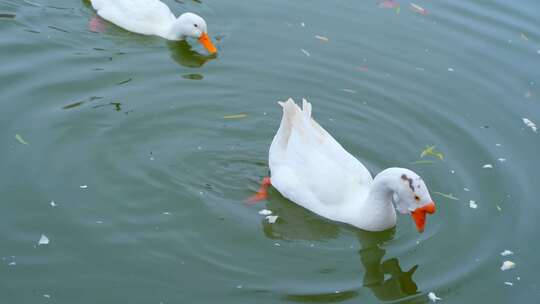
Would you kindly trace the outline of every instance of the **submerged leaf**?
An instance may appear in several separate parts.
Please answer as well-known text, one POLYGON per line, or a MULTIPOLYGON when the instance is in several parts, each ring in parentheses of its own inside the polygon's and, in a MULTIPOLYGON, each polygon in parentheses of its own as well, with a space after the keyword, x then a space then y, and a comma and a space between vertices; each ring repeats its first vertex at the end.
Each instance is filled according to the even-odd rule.
POLYGON ((238 113, 240 114, 236 114, 223 116, 224 119, 238 119, 247 117, 247 114, 243 113, 238 113))

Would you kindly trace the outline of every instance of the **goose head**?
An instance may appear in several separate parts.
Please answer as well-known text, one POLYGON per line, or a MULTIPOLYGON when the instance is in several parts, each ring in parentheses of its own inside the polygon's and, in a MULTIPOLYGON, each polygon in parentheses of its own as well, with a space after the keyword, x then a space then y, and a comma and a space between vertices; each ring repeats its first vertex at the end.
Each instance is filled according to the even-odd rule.
POLYGON ((394 185, 394 196, 393 198, 396 205, 396 209, 401 213, 406 214, 410 214, 414 221, 419 232, 423 232, 426 221, 426 215, 435 213, 436 209, 435 204, 430 196, 428 188, 421 177, 412 171, 407 169, 401 169, 394 177, 396 179, 394 185))
POLYGON ((173 25, 173 35, 180 39, 188 37, 197 39, 202 45, 209 53, 213 54, 217 52, 217 50, 207 33, 207 24, 203 18, 193 13, 184 13, 177 18, 173 25))

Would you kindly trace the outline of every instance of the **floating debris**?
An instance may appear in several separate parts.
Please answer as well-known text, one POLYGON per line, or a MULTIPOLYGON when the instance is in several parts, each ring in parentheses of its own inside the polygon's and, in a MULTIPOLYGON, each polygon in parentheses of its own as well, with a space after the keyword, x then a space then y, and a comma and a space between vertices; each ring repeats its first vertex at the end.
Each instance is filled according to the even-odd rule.
POLYGON ((304 49, 301 49, 302 52, 308 57, 310 57, 311 56, 309 52, 304 49))
POLYGON ((47 294, 44 294, 43 297, 47 298, 51 298, 51 295, 47 294))
POLYGON ((53 201, 51 201, 50 204, 51 208, 52 206, 53 208, 59 206, 53 201))
POLYGON ((474 200, 470 200, 469 203, 469 207, 473 209, 477 209, 478 205, 477 204, 474 200))
POLYGON ((273 215, 268 215, 270 216, 266 216, 266 218, 270 224, 274 224, 277 221, 278 217, 277 215, 271 216, 273 215))
POLYGON ((522 34, 520 35, 523 40, 528 41, 529 40, 528 36, 524 33, 520 33, 522 34))
POLYGON ((454 69, 450 67, 448 69, 449 72, 454 72, 454 69))
POLYGON ((487 169, 492 169, 493 167, 493 165, 491 164, 486 164, 482 166, 482 168, 487 169))
POLYGON ((182 75, 182 79, 183 78, 191 80, 201 80, 205 77, 201 74, 197 73, 193 73, 189 74, 186 74, 182 75))
POLYGON ((16 262, 14 261, 13 261, 9 263, 8 266, 16 266, 16 262))
POLYGON ((496 205, 496 207, 499 212, 503 210, 502 209, 499 205, 496 205))
POLYGON ((467 192, 471 191, 470 190, 469 188, 464 187, 463 190, 467 192))
POLYGON ((315 35, 315 38, 323 42, 328 42, 329 40, 327 37, 318 35, 315 35))
POLYGON ((443 299, 439 297, 437 297, 437 295, 433 292, 429 292, 428 294, 428 298, 433 302, 439 301, 443 299))
POLYGON ((507 260, 506 262, 505 260, 500 268, 503 272, 504 271, 515 268, 515 263, 511 261, 507 260))
POLYGON ((423 15, 427 15, 428 14, 427 10, 426 10, 422 7, 414 3, 411 3, 410 5, 410 9, 413 11, 423 15))
POLYGON ((513 283, 511 282, 505 281, 504 284, 509 286, 513 286, 513 283))
POLYGON ((439 160, 443 160, 444 158, 444 156, 442 152, 439 152, 435 151, 436 146, 432 145, 434 146, 428 146, 421 152, 420 157, 422 158, 426 156, 433 156, 439 159, 439 160))
POLYGON ((303 27, 305 27, 305 23, 303 22, 302 21, 300 25, 303 27))
POLYGON ((169 212, 164 212, 161 214, 166 215, 171 215, 171 213, 169 212))
POLYGON ((537 131, 537 127, 535 123, 530 120, 526 118, 522 118, 523 122, 526 126, 530 128, 536 133, 537 131))
POLYGON ((49 26, 47 27, 61 32, 67 33, 71 33, 70 32, 61 28, 54 26, 49 26))
POLYGON ((23 139, 21 135, 17 134, 15 134, 15 139, 20 143, 24 145, 29 145, 29 143, 23 139))
POLYGON ((42 234, 38 242, 38 245, 45 245, 49 244, 49 239, 46 235, 42 234))
POLYGON ((16 15, 11 13, 0 13, 0 19, 15 19, 16 15))
POLYGON ((258 212, 259 214, 264 216, 268 216, 272 214, 272 211, 265 209, 263 209, 258 212))
POLYGON ((515 254, 511 251, 509 250, 505 250, 499 254, 502 256, 507 256, 515 254))
POLYGON ((456 197, 452 195, 454 194, 447 194, 439 192, 433 192, 433 193, 449 199, 458 201, 459 199, 456 197))
POLYGON ((341 89, 341 91, 353 94, 357 93, 355 92, 357 91, 349 89, 343 88, 345 89, 341 89))
POLYGON ((124 80, 117 83, 115 84, 118 85, 122 85, 130 82, 134 79, 130 78, 125 80, 124 80))
POLYGON ((505 158, 498 158, 498 161, 502 163, 502 162, 506 162, 508 160, 505 158))
POLYGON ((89 187, 86 185, 81 185, 80 188, 82 189, 86 189, 89 187))
POLYGON ((275 246, 279 247, 282 246, 278 243, 274 243, 275 246))
POLYGON ((223 116, 223 119, 238 119, 247 117, 247 114, 245 113, 238 113, 240 114, 236 114, 223 116))

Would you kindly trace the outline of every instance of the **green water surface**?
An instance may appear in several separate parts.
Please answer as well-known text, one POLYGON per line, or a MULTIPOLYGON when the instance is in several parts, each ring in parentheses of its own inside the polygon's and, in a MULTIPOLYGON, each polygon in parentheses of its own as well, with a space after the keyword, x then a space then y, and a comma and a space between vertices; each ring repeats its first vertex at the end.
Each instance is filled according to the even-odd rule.
POLYGON ((540 135, 523 122, 523 118, 540 124, 540 2, 533 0, 420 0, 413 2, 425 9, 425 15, 411 9, 411 1, 398 1, 399 8, 390 2, 340 0, 336 1, 241 1, 165 1, 176 14, 189 10, 205 16, 219 55, 207 57, 196 41, 174 42, 129 33, 107 22, 104 33, 91 32, 87 26, 95 14, 88 2, 75 0, 0 0, 0 303, 32 303, 377 303, 382 302, 429 303, 428 292, 434 292, 446 303, 537 303, 540 297, 538 236, 540 208, 538 197, 540 135), (267 151, 282 115, 277 100, 309 98, 315 119, 375 174, 390 166, 409 167, 424 178, 438 207, 437 213, 429 218, 425 233, 418 234, 409 216, 399 215, 396 229, 373 234, 324 219, 294 204, 272 189, 269 199, 253 206, 244 203, 268 172, 267 151), (280 217, 271 225, 257 212, 265 207, 280 217), (443 156, 420 155, 426 146, 433 146, 443 156), (499 270, 504 260, 514 261, 515 269, 499 270), (50 244, 37 246, 42 233, 48 237, 50 244), (499 255, 505 249, 515 252, 508 257, 499 255))

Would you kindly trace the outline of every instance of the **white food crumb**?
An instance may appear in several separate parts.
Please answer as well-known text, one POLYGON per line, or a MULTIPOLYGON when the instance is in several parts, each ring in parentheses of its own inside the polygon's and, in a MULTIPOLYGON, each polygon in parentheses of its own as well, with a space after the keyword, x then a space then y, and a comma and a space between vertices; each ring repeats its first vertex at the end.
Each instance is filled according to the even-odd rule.
POLYGON ((505 250, 499 254, 502 256, 506 256, 515 254, 511 251, 509 250, 505 250))
POLYGON ((304 49, 301 49, 301 50, 306 56, 310 57, 310 53, 304 49))
POLYGON ((455 70, 452 68, 448 68, 449 73, 450 72, 453 72, 455 70))
POLYGON ((169 215, 172 213, 168 212, 164 212, 161 214, 165 215, 169 215))
POLYGON ((47 294, 42 295, 46 298, 51 298, 51 295, 47 294))
POLYGON ((469 189, 465 187, 464 189, 463 187, 464 191, 468 192, 471 190, 469 189))
POLYGON ((498 158, 498 161, 501 162, 506 162, 507 159, 505 158, 498 158))
POLYGON ((515 268, 515 263, 511 262, 513 261, 504 261, 501 267, 499 268, 503 271, 504 271, 515 268))
POLYGON ((38 245, 45 245, 49 244, 49 239, 46 235, 42 234, 38 242, 38 245))
POLYGON ((59 206, 53 201, 51 201, 50 204, 50 206, 54 207, 59 206))
POLYGON ((80 188, 82 189, 86 189, 89 187, 86 185, 81 185, 80 188))
POLYGON ((269 215, 271 216, 266 216, 266 218, 270 224, 274 224, 277 220, 278 216, 277 215, 273 216, 269 215))
POLYGON ((479 206, 477 204, 474 200, 470 200, 469 203, 469 207, 473 209, 475 209, 479 206))
POLYGON ((491 164, 486 164, 481 167, 486 169, 489 168, 489 169, 493 168, 493 165, 491 164))
POLYGON ((428 298, 433 302, 439 301, 442 300, 441 298, 437 297, 437 295, 433 292, 429 292, 428 294, 428 298))
POLYGON ((496 207, 498 211, 502 211, 502 209, 498 204, 496 207))
POLYGON ((263 209, 258 212, 260 215, 267 216, 272 214, 272 211, 265 209, 263 209))
POLYGON ((274 245, 280 247, 278 246, 282 246, 278 243, 274 243, 274 245))
POLYGON ((504 284, 509 286, 513 286, 513 283, 511 282, 504 282, 504 284))
POLYGON ((536 133, 537 131, 537 127, 535 123, 530 120, 526 118, 522 118, 523 122, 526 126, 530 128, 536 133))

